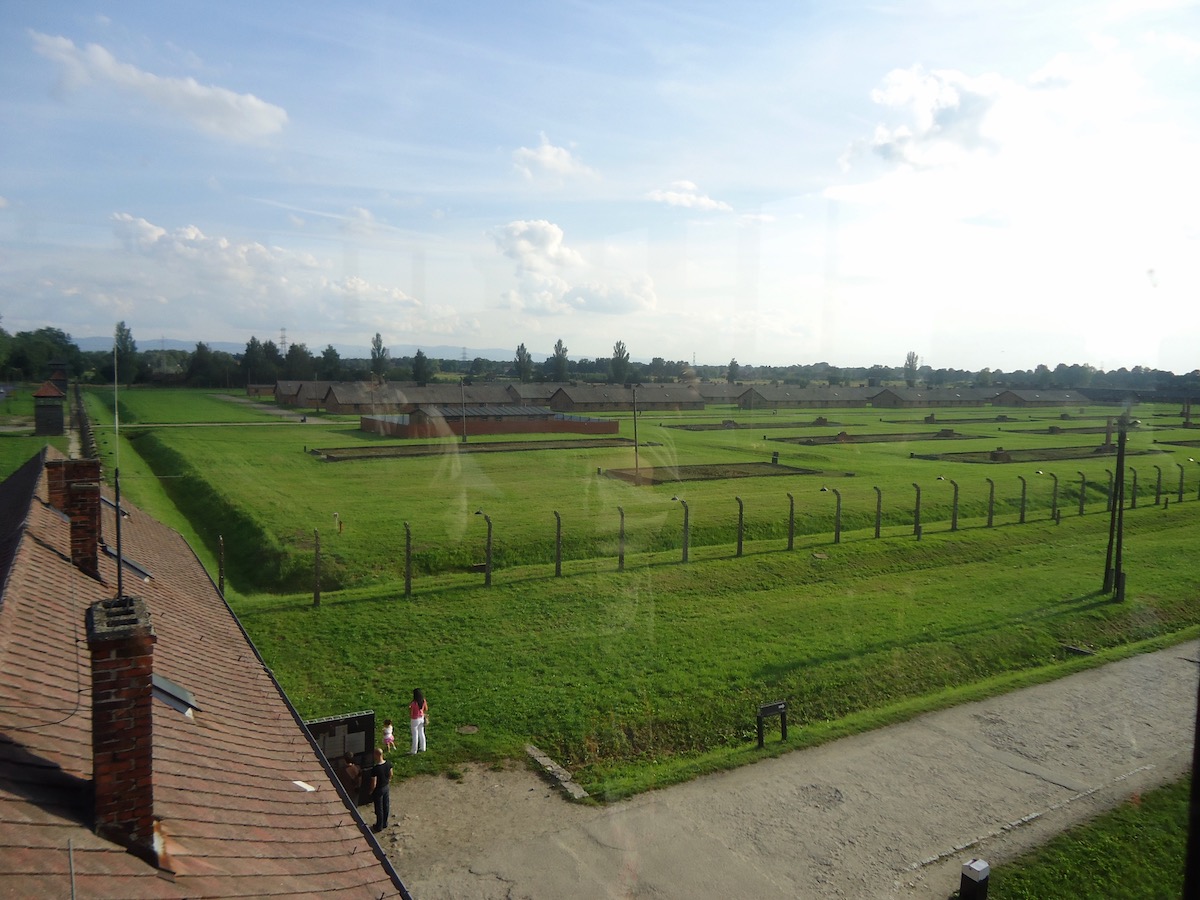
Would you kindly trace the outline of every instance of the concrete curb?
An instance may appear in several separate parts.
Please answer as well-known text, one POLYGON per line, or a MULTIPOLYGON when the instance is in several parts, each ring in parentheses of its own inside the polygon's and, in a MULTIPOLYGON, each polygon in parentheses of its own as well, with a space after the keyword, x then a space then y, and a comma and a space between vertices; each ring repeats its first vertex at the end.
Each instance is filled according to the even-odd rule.
POLYGON ((538 765, 544 774, 562 790, 571 800, 582 800, 589 797, 588 793, 579 785, 573 781, 571 774, 555 762, 534 745, 525 745, 525 751, 538 765))

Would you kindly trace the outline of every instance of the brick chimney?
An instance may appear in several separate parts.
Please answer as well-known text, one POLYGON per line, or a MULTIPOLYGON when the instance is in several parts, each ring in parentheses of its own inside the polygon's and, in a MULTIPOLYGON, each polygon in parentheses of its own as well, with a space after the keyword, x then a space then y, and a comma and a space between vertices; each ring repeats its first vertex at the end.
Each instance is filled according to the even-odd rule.
POLYGON ((82 571, 99 579, 98 551, 100 536, 100 462, 95 459, 74 459, 70 460, 47 460, 45 464, 50 504, 66 514, 70 521, 72 563, 82 571))
POLYGON ((91 655, 94 828, 97 835, 127 847, 134 854, 157 866, 152 771, 153 647, 156 641, 146 603, 138 598, 126 597, 101 601, 90 606, 87 613, 87 639, 91 655))

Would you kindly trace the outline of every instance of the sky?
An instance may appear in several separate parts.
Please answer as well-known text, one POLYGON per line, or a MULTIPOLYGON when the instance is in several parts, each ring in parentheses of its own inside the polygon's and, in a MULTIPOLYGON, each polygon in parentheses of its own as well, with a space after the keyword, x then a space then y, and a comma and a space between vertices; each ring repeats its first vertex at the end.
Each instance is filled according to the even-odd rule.
POLYGON ((910 350, 931 367, 1011 370, 1084 363, 1106 370, 1139 365, 1186 373, 1200 364, 1200 4, 1175 0, 1011 0, 884 2, 367 2, 0 2, 0 326, 13 333, 52 325, 78 338, 109 335, 124 320, 143 350, 161 339, 245 343, 249 338, 368 349, 375 333, 390 347, 527 349, 541 362, 561 339, 571 359, 609 357, 620 340, 633 357, 749 365, 901 366, 910 350))

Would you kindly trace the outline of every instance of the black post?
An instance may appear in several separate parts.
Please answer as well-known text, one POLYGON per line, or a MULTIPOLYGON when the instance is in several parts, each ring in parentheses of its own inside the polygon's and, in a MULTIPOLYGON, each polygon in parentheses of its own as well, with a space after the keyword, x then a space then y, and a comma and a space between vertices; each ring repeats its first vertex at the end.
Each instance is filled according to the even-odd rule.
POLYGON ((622 507, 618 506, 618 510, 620 519, 619 530, 618 557, 618 571, 624 571, 625 565, 625 513, 622 507))
POLYGON ((481 510, 477 510, 475 515, 479 515, 484 518, 487 528, 487 532, 485 556, 485 587, 490 587, 492 582, 492 561, 493 539, 493 527, 491 517, 481 510))
POLYGON ((951 532, 958 531, 959 494, 959 484, 954 480, 950 480, 953 490, 952 509, 951 532))
POLYGON ((1179 475, 1178 494, 1177 500, 1181 503, 1183 502, 1184 487, 1184 467, 1182 464, 1176 463, 1180 471, 1179 475))
POLYGON ((554 511, 556 522, 555 563, 555 577, 561 577, 562 572, 562 534, 561 517, 558 511, 554 511))
POLYGON ((409 523, 405 520, 404 524, 405 532, 405 597, 408 598, 412 596, 412 547, 411 528, 409 523))
POLYGON ((916 501, 914 513, 914 522, 913 533, 919 540, 921 536, 921 490, 920 485, 914 482, 913 486, 916 492, 916 501))
POLYGON ((791 552, 794 548, 795 525, 794 518, 794 496, 790 493, 786 493, 789 500, 788 540, 787 550, 791 552))
POLYGON ((689 509, 686 501, 680 500, 682 505, 684 514, 683 529, 682 556, 682 562, 687 563, 689 554, 690 523, 689 520, 689 509))
POLYGON ((736 553, 736 557, 741 557, 743 553, 744 521, 744 504, 742 498, 734 497, 738 504, 737 548, 736 553))
POLYGON ((989 484, 989 497, 988 501, 987 528, 993 527, 994 515, 995 483, 990 477, 985 478, 989 484))
POLYGON ((879 539, 881 532, 882 491, 878 486, 873 486, 876 493, 876 504, 874 530, 874 538, 879 539))
POLYGON ((1053 480, 1051 514, 1051 518, 1057 523, 1059 519, 1058 514, 1058 477, 1053 473, 1048 473, 1053 480))
POLYGON ((1162 494, 1162 471, 1161 467, 1157 465, 1153 465, 1156 471, 1156 484, 1154 505, 1160 505, 1162 494))
POLYGON ((314 528, 315 553, 314 556, 314 580, 313 607, 320 607, 320 547, 319 532, 314 528))
POLYGON ((1084 515, 1086 488, 1087 490, 1087 482, 1086 475, 1081 471, 1077 472, 1079 473, 1081 480, 1078 509, 1078 515, 1084 515))
POLYGON ((1019 512, 1019 524, 1024 524, 1026 520, 1027 482, 1025 476, 1017 475, 1021 483, 1021 490, 1019 512))
MULTIPOLYGON (((1116 535, 1114 561, 1114 600, 1124 601, 1125 575, 1123 568, 1123 515, 1125 504, 1125 493, 1123 472, 1119 477, 1116 502, 1117 512, 1116 535)), ((1119 463, 1124 460, 1127 434, 1127 424, 1121 423, 1119 428, 1118 447, 1118 455, 1119 463)), ((1131 466, 1129 470, 1134 472, 1134 495, 1131 499, 1131 509, 1136 502, 1136 471, 1131 466)))
POLYGON ((990 866, 986 861, 979 859, 973 859, 962 866, 958 896, 959 900, 987 900, 990 876, 990 866))
POLYGON ((682 562, 687 564, 689 553, 689 510, 687 502, 677 496, 673 496, 672 500, 681 503, 683 510, 683 530, 682 553, 682 562))
MULTIPOLYGON (((1115 489, 1110 485, 1110 528, 1103 585, 1102 590, 1106 592, 1112 591, 1117 588, 1116 571, 1114 565, 1115 549, 1118 544, 1118 533, 1123 525, 1121 510, 1124 500, 1123 492, 1125 464, 1124 466, 1125 444, 1124 438, 1127 417, 1123 415, 1119 421, 1118 448, 1116 467, 1117 477, 1115 489)), ((1114 473, 1107 469, 1111 479, 1114 473)))

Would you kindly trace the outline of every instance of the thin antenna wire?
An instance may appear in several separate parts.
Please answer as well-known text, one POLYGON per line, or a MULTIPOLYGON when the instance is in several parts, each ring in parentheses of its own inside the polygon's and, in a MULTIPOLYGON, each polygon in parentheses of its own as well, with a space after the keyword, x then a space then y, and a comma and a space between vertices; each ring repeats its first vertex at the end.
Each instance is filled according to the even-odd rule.
POLYGON ((113 355, 114 369, 114 428, 115 432, 114 437, 114 468, 119 471, 119 456, 120 450, 119 427, 119 383, 117 344, 114 341, 113 355))

